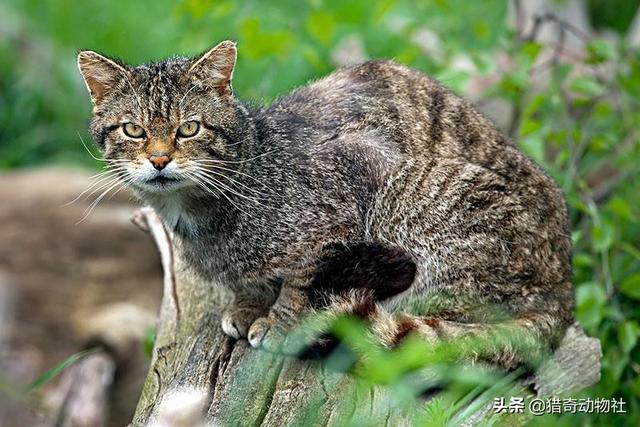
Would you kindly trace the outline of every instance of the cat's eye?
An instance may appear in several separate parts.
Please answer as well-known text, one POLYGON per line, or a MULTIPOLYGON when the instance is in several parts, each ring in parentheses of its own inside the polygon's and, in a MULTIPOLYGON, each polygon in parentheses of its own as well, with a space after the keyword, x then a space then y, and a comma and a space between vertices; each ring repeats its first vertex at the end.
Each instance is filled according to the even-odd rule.
POLYGON ((189 121, 184 123, 178 128, 177 132, 177 136, 185 138, 193 136, 197 134, 200 128, 200 124, 196 121, 189 121))
POLYGON ((128 122, 129 123, 124 123, 123 128, 124 133, 128 136, 134 138, 142 138, 145 134, 144 129, 140 126, 136 124, 128 122))

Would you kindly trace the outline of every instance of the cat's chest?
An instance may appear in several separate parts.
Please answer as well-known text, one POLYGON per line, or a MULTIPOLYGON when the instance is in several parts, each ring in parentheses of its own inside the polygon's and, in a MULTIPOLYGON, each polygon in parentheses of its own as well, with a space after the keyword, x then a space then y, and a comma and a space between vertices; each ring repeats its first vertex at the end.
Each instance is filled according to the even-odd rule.
POLYGON ((160 215, 167 229, 180 234, 187 234, 195 230, 195 223, 192 217, 187 214, 184 208, 184 203, 179 197, 167 197, 158 202, 152 203, 153 206, 160 215))
POLYGON ((230 285, 234 283, 259 279, 268 262, 265 251, 259 250, 260 240, 238 238, 234 233, 226 233, 218 231, 213 231, 205 227, 193 226, 188 229, 186 223, 187 219, 181 218, 178 222, 177 227, 174 231, 174 241, 178 256, 197 274, 207 280, 230 285))

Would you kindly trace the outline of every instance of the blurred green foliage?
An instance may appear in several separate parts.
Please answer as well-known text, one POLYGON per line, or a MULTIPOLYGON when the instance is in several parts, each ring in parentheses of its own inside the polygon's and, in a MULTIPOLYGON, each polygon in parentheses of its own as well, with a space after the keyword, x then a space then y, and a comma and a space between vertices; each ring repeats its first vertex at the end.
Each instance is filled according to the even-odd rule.
MULTIPOLYGON (((202 0, 111 1, 73 2, 69 0, 7 0, 0 5, 0 168, 56 164, 96 166, 79 142, 90 112, 89 100, 74 64, 77 49, 94 49, 134 64, 177 54, 193 55, 226 38, 238 41, 239 57, 234 86, 240 97, 264 103, 332 70, 336 48, 355 36, 368 57, 392 58, 432 74, 461 94, 471 85, 469 67, 452 66, 463 56, 479 76, 484 76, 480 105, 489 99, 505 102, 516 114, 503 125, 524 151, 541 164, 555 178, 567 195, 573 228, 577 318, 589 334, 600 338, 603 348, 602 381, 581 395, 606 398, 621 397, 627 402, 627 414, 611 415, 586 414, 557 416, 553 422, 569 425, 640 425, 640 246, 640 143, 640 53, 626 46, 621 37, 596 38, 582 41, 587 56, 566 61, 539 60, 545 49, 535 38, 528 41, 506 26, 506 1, 496 0, 477 2, 461 0, 408 1, 403 0, 355 1, 323 0, 264 2, 256 0, 243 2, 202 0), (437 40, 425 48, 425 41, 435 33, 437 40)), ((362 375, 372 381, 402 384, 405 373, 422 365, 423 348, 412 344, 369 365, 362 375)), ((625 32, 639 1, 589 1, 593 26, 625 32)), ((459 418, 465 397, 483 383, 455 388, 465 380, 452 379, 447 393, 427 407, 435 426, 459 418)))
POLYGON ((277 3, 252 0, 243 2, 196 0, 144 2, 99 0, 80 3, 68 0, 6 0, 0 9, 0 168, 57 163, 93 163, 82 150, 77 132, 84 134, 90 106, 83 84, 76 70, 75 57, 78 49, 93 49, 135 64, 174 55, 194 55, 225 39, 237 40, 240 52, 233 87, 242 98, 258 102, 266 102, 332 70, 330 57, 333 47, 346 36, 356 34, 362 38, 370 57, 392 57, 436 74, 443 67, 424 54, 416 43, 407 42, 422 24, 420 17, 436 17, 434 30, 450 39, 443 46, 447 58, 468 46, 485 50, 495 45, 504 29, 489 23, 504 21, 505 10, 500 0, 469 4, 463 0, 424 2, 417 6, 410 1, 381 1, 374 4, 366 0, 344 2, 339 0, 315 1, 284 0, 277 3))

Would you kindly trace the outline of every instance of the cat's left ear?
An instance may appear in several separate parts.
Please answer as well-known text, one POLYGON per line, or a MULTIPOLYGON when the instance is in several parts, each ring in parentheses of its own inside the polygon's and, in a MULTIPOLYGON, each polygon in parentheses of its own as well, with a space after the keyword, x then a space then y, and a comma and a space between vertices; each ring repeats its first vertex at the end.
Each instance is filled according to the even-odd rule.
POLYGON ((123 64, 92 51, 82 51, 78 53, 77 61, 78 67, 81 73, 91 97, 93 104, 96 106, 101 103, 104 98, 111 93, 118 82, 129 77, 130 73, 127 67, 123 64))
POLYGON ((235 42, 227 40, 220 43, 195 60, 189 70, 192 77, 199 83, 212 88, 216 89, 221 96, 228 96, 232 94, 231 83, 237 55, 237 51, 235 42))

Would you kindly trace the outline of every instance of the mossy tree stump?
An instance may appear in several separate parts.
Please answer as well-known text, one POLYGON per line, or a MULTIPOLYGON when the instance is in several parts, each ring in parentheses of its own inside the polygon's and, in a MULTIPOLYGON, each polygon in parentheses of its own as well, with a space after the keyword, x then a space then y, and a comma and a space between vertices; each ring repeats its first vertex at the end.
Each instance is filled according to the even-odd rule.
MULTIPOLYGON (((132 425, 196 425, 204 421, 204 425, 281 426, 297 425, 342 426, 357 420, 357 425, 411 425, 414 415, 420 411, 419 403, 398 402, 391 391, 382 386, 364 387, 347 374, 327 369, 322 363, 280 356, 250 348, 245 340, 236 341, 224 335, 220 327, 220 316, 230 297, 220 290, 182 274, 181 261, 174 258, 169 235, 155 213, 149 207, 138 211, 134 220, 141 228, 149 230, 159 248, 165 273, 164 296, 159 316, 153 357, 132 425)), ((577 324, 569 329, 554 357, 535 375, 533 387, 541 395, 554 395, 584 388, 598 381, 600 373, 600 346, 598 340, 586 337, 577 324)), ((483 416, 481 411, 472 420, 479 421, 483 416)))

